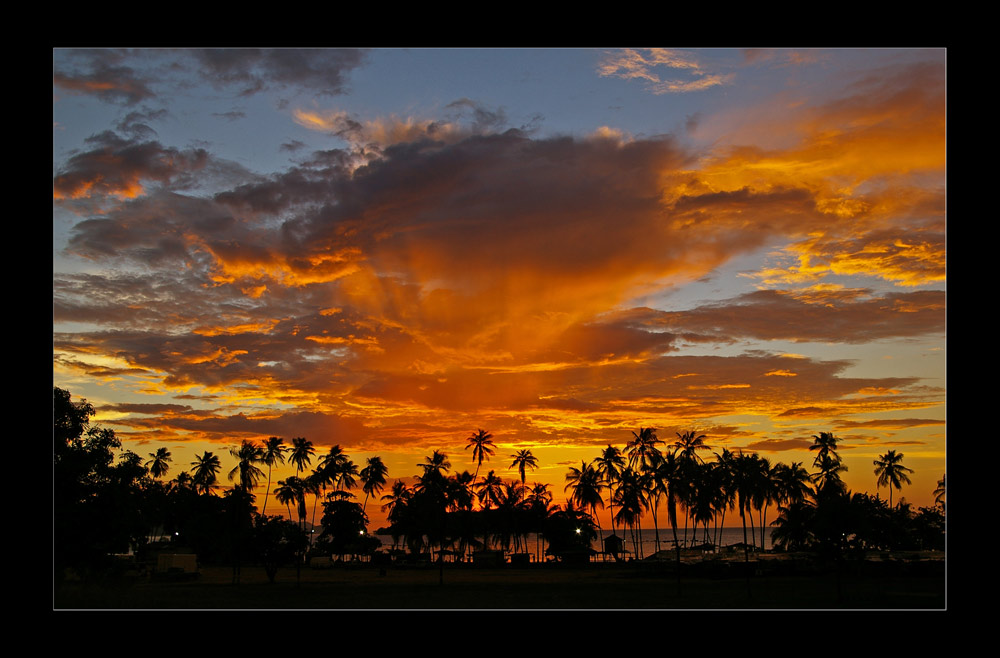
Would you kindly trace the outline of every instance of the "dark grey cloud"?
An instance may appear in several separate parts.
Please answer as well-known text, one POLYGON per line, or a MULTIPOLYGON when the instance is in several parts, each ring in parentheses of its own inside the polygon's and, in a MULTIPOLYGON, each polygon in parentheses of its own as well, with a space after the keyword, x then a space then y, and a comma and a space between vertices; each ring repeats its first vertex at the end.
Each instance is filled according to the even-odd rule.
POLYGON ((289 48, 268 49, 246 48, 242 49, 198 49, 189 52, 200 64, 199 69, 207 80, 218 86, 236 85, 241 88, 240 95, 249 95, 274 85, 283 86, 294 85, 308 88, 320 94, 333 95, 344 93, 347 80, 347 73, 365 63, 365 51, 354 49, 305 49, 289 48))
POLYGON ((213 117, 214 116, 224 119, 228 121, 236 121, 246 117, 245 111, 235 110, 227 112, 223 113, 213 113, 213 117))
POLYGON ((164 109, 157 110, 145 108, 141 110, 131 111, 116 123, 116 129, 134 141, 149 141, 157 136, 157 132, 147 124, 151 122, 160 121, 168 116, 168 112, 164 109))
POLYGON ((250 95, 268 89, 309 89, 321 95, 334 95, 346 92, 347 78, 352 70, 364 64, 367 51, 357 49, 238 48, 236 49, 59 49, 54 52, 53 83, 57 88, 73 93, 93 95, 103 101, 128 106, 153 99, 169 100, 169 93, 185 85, 174 80, 180 71, 192 74, 220 89, 235 88, 240 95, 250 95))
POLYGON ((778 340, 862 343, 874 340, 922 336, 943 332, 945 328, 945 292, 930 290, 876 294, 866 289, 835 289, 812 291, 759 290, 717 303, 707 304, 689 310, 672 312, 647 309, 634 309, 628 313, 635 322, 645 326, 690 332, 724 341, 739 338, 778 340))
POLYGON ((53 69, 53 84, 61 89, 74 93, 93 95, 103 101, 116 104, 133 105, 156 96, 148 75, 136 69, 126 50, 79 49, 55 51, 56 60, 53 69), (129 65, 124 65, 124 61, 129 61, 129 65))
POLYGON ((204 149, 181 150, 162 146, 159 142, 123 138, 110 130, 86 138, 86 151, 75 153, 57 173, 53 182, 55 199, 70 199, 83 197, 115 195, 124 198, 131 198, 143 192, 145 184, 150 182, 181 187, 191 183, 191 174, 205 167, 209 157, 204 149))

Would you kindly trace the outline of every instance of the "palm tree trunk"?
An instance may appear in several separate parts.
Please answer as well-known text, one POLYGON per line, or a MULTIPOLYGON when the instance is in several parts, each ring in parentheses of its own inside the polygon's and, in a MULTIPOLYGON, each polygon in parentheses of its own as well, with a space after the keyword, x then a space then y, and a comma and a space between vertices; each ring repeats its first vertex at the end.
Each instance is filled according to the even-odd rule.
POLYGON ((265 515, 267 502, 270 489, 271 479, 271 467, 269 464, 268 475, 268 479, 267 488, 265 492, 265 499, 261 513, 261 517, 265 515))
POLYGON ((763 507, 763 511, 761 521, 761 551, 763 552, 765 548, 765 537, 766 519, 767 503, 763 507))
POLYGON ((654 522, 654 534, 655 540, 656 552, 660 552, 660 542, 658 534, 657 509, 658 506, 655 501, 652 507, 652 514, 654 522))

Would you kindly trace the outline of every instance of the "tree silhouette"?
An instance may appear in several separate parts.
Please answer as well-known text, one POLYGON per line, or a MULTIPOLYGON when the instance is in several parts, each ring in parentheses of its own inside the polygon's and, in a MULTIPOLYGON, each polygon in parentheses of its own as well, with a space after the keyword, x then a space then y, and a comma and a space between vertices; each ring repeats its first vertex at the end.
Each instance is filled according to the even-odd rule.
POLYGON ((602 541, 602 552, 604 551, 603 534, 598 516, 596 511, 598 507, 603 509, 604 503, 601 493, 602 484, 600 475, 593 465, 581 461, 581 468, 571 467, 565 478, 567 483, 564 487, 564 491, 572 489, 570 501, 583 510, 590 510, 591 519, 596 522, 602 541))
POLYGON ((260 562, 270 583, 274 583, 277 571, 282 566, 295 560, 297 555, 306 548, 306 539, 301 529, 294 522, 275 516, 258 515, 253 526, 252 545, 252 555, 260 562))
POLYGON ((230 448, 230 454, 238 460, 236 466, 229 472, 228 477, 230 481, 238 478, 240 488, 249 493, 253 491, 264 476, 263 471, 255 465, 263 462, 264 449, 252 442, 244 440, 239 448, 230 448))
POLYGON ((607 485, 609 490, 609 507, 612 523, 612 532, 615 533, 615 518, 613 505, 614 497, 614 485, 620 477, 621 472, 625 467, 626 463, 619 449, 609 444, 602 452, 600 456, 594 460, 595 467, 598 473, 607 485))
POLYGON ((637 536, 636 529, 640 522, 643 511, 647 504, 644 495, 644 486, 641 480, 639 473, 630 467, 626 467, 619 475, 619 486, 613 499, 618 503, 618 513, 616 518, 624 527, 628 527, 632 538, 634 558, 639 559, 643 557, 640 543, 637 536))
POLYGON ((388 494, 382 496, 381 500, 386 502, 381 505, 382 512, 387 512, 387 520, 390 524, 393 540, 394 550, 400 538, 404 536, 403 529, 406 516, 406 508, 413 495, 412 491, 402 480, 396 479, 393 484, 388 494))
POLYGON ((217 475, 221 468, 221 463, 218 457, 208 450, 202 456, 198 457, 190 464, 193 468, 193 485, 203 494, 211 492, 217 481, 217 475))
POLYGON ((841 492, 845 491, 845 486, 840 475, 848 469, 839 460, 830 454, 826 454, 821 458, 817 457, 818 472, 811 475, 816 486, 817 493, 827 490, 833 490, 841 492))
POLYGON ((367 500, 373 493, 377 495, 382 491, 386 483, 387 467, 378 456, 373 456, 367 460, 367 466, 359 472, 362 482, 362 489, 366 494, 364 503, 362 509, 363 513, 366 510, 367 500))
POLYGON ((530 449, 523 449, 510 456, 514 459, 509 468, 517 467, 522 486, 526 484, 526 467, 534 470, 537 466, 537 458, 531 454, 530 449))
POLYGON ((165 447, 159 447, 155 453, 148 453, 151 458, 145 465, 149 470, 150 474, 155 478, 160 478, 168 472, 169 468, 169 462, 172 461, 170 451, 165 447))
POLYGON ((691 461, 703 462, 703 460, 697 452, 699 450, 708 449, 708 446, 704 444, 705 435, 700 435, 693 431, 686 431, 682 433, 677 431, 678 440, 673 445, 675 449, 679 452, 679 456, 683 459, 691 461))
POLYGON ((641 472, 649 469, 661 454, 655 444, 663 442, 656 437, 655 429, 651 427, 645 428, 640 428, 639 432, 632 432, 633 438, 626 446, 626 453, 629 459, 629 466, 641 472))
POLYGON ((288 449, 283 444, 283 439, 272 436, 263 442, 263 462, 268 466, 267 489, 265 492, 265 498, 261 514, 265 514, 271 486, 271 475, 273 464, 285 464, 284 452, 288 449))
POLYGON ((312 457, 315 453, 313 443, 304 437, 296 437, 292 439, 292 445, 289 456, 289 461, 296 466, 296 476, 300 476, 301 472, 311 465, 312 461, 312 457))
POLYGON ((940 506, 943 511, 945 509, 946 499, 946 475, 943 475, 941 480, 939 480, 933 493, 934 495, 935 505, 940 506))
MULTIPOLYGON (((678 439, 674 442, 673 446, 682 464, 682 468, 687 472, 687 482, 692 485, 701 475, 698 465, 705 463, 697 451, 708 449, 704 442, 706 436, 693 431, 676 432, 678 439)), ((685 540, 687 537, 687 529, 688 521, 694 500, 695 489, 691 486, 687 486, 679 499, 684 503, 686 512, 685 521, 685 540)))
POLYGON ((836 451, 838 439, 830 432, 820 432, 818 436, 813 435, 814 443, 810 446, 810 450, 817 450, 817 455, 813 463, 814 467, 819 467, 825 458, 830 457, 839 464, 840 458, 836 451))
POLYGON ((275 495, 279 502, 287 505, 291 503, 295 503, 299 519, 299 527, 304 530, 304 525, 307 515, 307 508, 305 500, 305 495, 310 492, 315 485, 311 484, 306 480, 297 476, 289 476, 287 479, 278 481, 278 486, 275 490, 275 495))
POLYGON ((276 498, 280 504, 285 504, 289 520, 293 519, 290 506, 296 500, 296 492, 294 488, 294 483, 290 484, 287 480, 279 480, 274 491, 276 498))
POLYGON ((473 483, 474 487, 475 481, 478 477, 479 470, 484 459, 488 460, 493 455, 495 450, 495 446, 491 440, 493 435, 479 428, 478 431, 469 437, 468 436, 466 449, 472 448, 472 458, 477 464, 477 468, 474 474, 473 483))
POLYGON ((902 465, 901 461, 904 455, 889 449, 886 454, 873 461, 875 468, 874 472, 877 476, 877 488, 881 486, 888 486, 890 495, 889 504, 892 508, 892 488, 901 489, 902 483, 911 484, 911 481, 907 474, 914 471, 902 465))

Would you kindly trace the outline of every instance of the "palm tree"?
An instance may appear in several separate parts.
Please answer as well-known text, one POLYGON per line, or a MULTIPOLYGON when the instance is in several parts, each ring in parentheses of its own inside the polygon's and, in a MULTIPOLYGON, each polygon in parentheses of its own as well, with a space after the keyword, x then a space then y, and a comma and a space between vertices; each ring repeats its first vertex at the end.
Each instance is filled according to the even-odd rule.
POLYGON ((312 442, 302 437, 297 437, 292 439, 292 445, 289 457, 289 461, 296 465, 296 477, 306 468, 311 465, 312 455, 316 454, 312 442))
POLYGON ((293 502, 296 504, 299 520, 300 529, 304 530, 304 524, 307 514, 307 510, 305 500, 305 494, 314 486, 298 476, 291 476, 286 479, 278 482, 278 486, 275 490, 276 498, 281 502, 288 505, 293 502))
POLYGON ((151 458, 145 465, 149 470, 151 475, 155 478, 160 478, 168 472, 169 468, 168 464, 171 460, 171 454, 166 447, 159 447, 155 453, 148 453, 151 458))
POLYGON ((479 490, 477 496, 483 513, 484 523, 484 548, 489 551, 489 536, 490 532, 488 520, 493 516, 490 511, 494 506, 499 507, 503 501, 503 481, 496 475, 494 470, 490 470, 483 480, 478 484, 474 484, 473 487, 479 490))
POLYGON ((228 477, 230 482, 239 477, 239 485, 244 491, 249 492, 256 488, 264 475, 262 470, 255 465, 263 462, 264 449, 252 442, 244 440, 239 448, 230 448, 230 454, 238 460, 237 465, 229 472, 228 477))
POLYGON ((805 550, 814 540, 812 529, 814 524, 815 506, 809 501, 804 499, 797 501, 790 502, 788 506, 781 507, 779 517, 773 524, 776 528, 772 533, 773 544, 788 551, 805 550))
POLYGON ((645 428, 640 427, 639 433, 632 432, 633 438, 626 446, 630 467, 635 468, 641 472, 649 469, 660 453, 655 444, 663 442, 656 437, 655 429, 651 427, 645 428))
POLYGON ((744 540, 745 561, 749 563, 749 547, 746 529, 746 513, 751 510, 752 499, 754 484, 754 474, 756 470, 756 455, 744 455, 741 450, 733 461, 733 482, 737 495, 737 504, 740 514, 742 523, 744 540))
POLYGON ((660 499, 667 494, 665 481, 658 475, 658 471, 664 459, 663 454, 657 451, 646 470, 643 480, 646 491, 645 495, 653 518, 654 526, 654 533, 656 552, 661 551, 658 530, 658 508, 660 499))
POLYGON ((937 486, 933 493, 934 495, 935 505, 941 506, 942 510, 945 510, 946 494, 946 475, 943 475, 941 480, 937 481, 937 486))
POLYGON ((526 485, 526 467, 534 470, 537 466, 537 458, 531 454, 530 449, 524 449, 511 456, 514 460, 509 468, 517 467, 522 485, 526 485))
POLYGON ((708 449, 708 446, 704 444, 705 435, 700 435, 693 431, 687 431, 682 433, 676 432, 678 439, 673 445, 682 459, 703 463, 703 459, 697 454, 697 450, 708 449))
POLYGON ((386 483, 386 477, 388 469, 379 456, 375 456, 367 459, 367 466, 359 472, 363 484, 362 489, 366 495, 362 510, 363 513, 366 510, 367 500, 373 493, 378 494, 382 491, 386 483))
POLYGON ((530 517, 531 529, 536 535, 536 561, 540 561, 541 555, 539 544, 539 539, 544 530, 545 523, 550 511, 550 505, 553 499, 552 493, 548 491, 549 483, 534 483, 528 491, 525 501, 530 517))
POLYGON ((716 502, 717 511, 721 512, 721 517, 715 543, 720 545, 722 533, 725 527, 725 517, 727 510, 735 508, 737 495, 734 480, 734 464, 735 456, 728 449, 724 448, 721 453, 716 453, 716 462, 714 463, 715 481, 718 488, 718 496, 716 502))
POLYGON ((609 506, 612 523, 612 532, 615 533, 615 519, 613 506, 614 494, 614 484, 620 477, 621 472, 625 467, 626 463, 619 450, 609 444, 599 457, 594 460, 598 474, 604 479, 609 489, 609 506))
POLYGON ((573 489, 569 502, 575 503, 582 510, 590 509, 591 519, 597 523, 599 533, 602 540, 602 551, 604 551, 603 539, 603 532, 600 525, 600 519, 596 512, 597 507, 604 508, 604 503, 601 494, 602 485, 600 475, 593 465, 581 461, 581 468, 571 467, 565 478, 566 484, 563 490, 573 489))
POLYGON ((477 468, 473 480, 473 486, 475 485, 475 481, 478 477, 478 472, 484 459, 488 460, 494 454, 495 446, 491 440, 493 435, 479 428, 478 431, 469 437, 468 436, 466 449, 473 448, 472 454, 473 460, 477 462, 477 468))
MULTIPOLYGON (((673 445, 682 464, 682 468, 687 471, 689 482, 693 482, 702 475, 698 466, 705 463, 698 453, 698 450, 708 449, 704 442, 706 436, 695 431, 675 432, 678 438, 673 445)), ((685 540, 687 540, 687 529, 688 521, 691 515, 691 511, 695 489, 688 486, 686 496, 680 496, 681 501, 685 504, 685 540)))
POLYGON ((759 457, 757 461, 757 470, 755 474, 754 498, 754 506, 758 508, 760 523, 760 547, 763 552, 765 545, 766 513, 769 503, 774 502, 778 494, 778 482, 775 472, 767 458, 759 457))
POLYGON ((412 490, 401 480, 397 479, 393 484, 390 490, 390 493, 382 496, 381 500, 386 501, 381 507, 382 511, 387 513, 387 520, 390 524, 390 528, 393 536, 393 548, 395 548, 401 536, 400 529, 401 528, 405 510, 408 503, 412 498, 413 494, 412 490))
POLYGON ((848 470, 847 467, 842 464, 839 459, 826 453, 821 459, 817 456, 817 461, 813 464, 818 466, 819 471, 811 476, 815 484, 817 494, 827 490, 834 492, 844 492, 845 486, 841 477, 841 473, 848 470))
POLYGON ((263 442, 264 449, 263 454, 263 461, 268 467, 268 476, 267 489, 265 493, 265 499, 261 513, 263 517, 265 513, 270 490, 272 466, 277 463, 282 465, 285 461, 284 453, 287 448, 283 444, 283 439, 271 436, 263 442))
POLYGON ((641 546, 637 536, 636 527, 640 523, 643 510, 647 505, 644 494, 644 487, 640 480, 639 474, 632 467, 627 467, 621 471, 619 479, 619 486, 614 498, 620 508, 616 518, 624 526, 629 527, 633 545, 633 555, 638 559, 642 559, 641 546))
POLYGON ((777 492, 775 500, 781 506, 802 502, 812 491, 810 485, 810 476, 800 462, 793 462, 789 465, 778 463, 775 467, 775 477, 777 484, 777 492))
POLYGON ((200 457, 198 457, 190 464, 193 468, 193 482, 196 488, 201 490, 201 493, 207 493, 211 491, 217 480, 217 475, 221 468, 221 463, 218 457, 211 452, 207 451, 200 457))
POLYGON ((487 510, 502 503, 503 482, 501 478, 495 474, 495 470, 490 470, 482 482, 475 486, 479 491, 477 495, 481 505, 487 510))
POLYGON ((285 480, 279 480, 274 491, 276 498, 280 504, 285 504, 288 516, 288 520, 292 521, 292 514, 290 508, 290 504, 297 501, 297 481, 300 479, 295 476, 292 476, 285 480))
POLYGON ((677 456, 675 451, 663 455, 656 465, 653 474, 653 478, 656 483, 657 491, 666 491, 668 517, 673 533, 677 564, 677 578, 679 583, 680 577, 681 550, 677 532, 677 504, 684 486, 684 474, 681 461, 677 456))
POLYGON ((820 432, 818 436, 813 435, 814 443, 810 446, 810 450, 818 450, 813 466, 818 467, 825 457, 830 456, 839 463, 840 458, 836 451, 838 439, 834 436, 832 432, 820 432))
POLYGON ((319 460, 317 467, 309 477, 310 481, 317 486, 317 494, 314 500, 313 523, 315 519, 315 513, 320 489, 325 498, 327 486, 337 485, 338 490, 342 471, 348 468, 347 464, 352 464, 347 456, 339 445, 334 445, 329 448, 328 453, 319 460))
POLYGON ((873 461, 875 468, 874 472, 877 476, 877 488, 880 486, 888 486, 890 495, 889 503, 890 509, 892 506, 892 487, 901 490, 902 483, 911 484, 911 481, 907 474, 914 471, 902 465, 901 461, 904 455, 901 453, 897 454, 894 450, 889 450, 886 454, 873 461))
POLYGON ((446 472, 450 470, 451 465, 446 455, 438 450, 433 450, 431 457, 425 457, 424 463, 418 465, 425 470, 423 478, 441 476, 442 472, 446 472))

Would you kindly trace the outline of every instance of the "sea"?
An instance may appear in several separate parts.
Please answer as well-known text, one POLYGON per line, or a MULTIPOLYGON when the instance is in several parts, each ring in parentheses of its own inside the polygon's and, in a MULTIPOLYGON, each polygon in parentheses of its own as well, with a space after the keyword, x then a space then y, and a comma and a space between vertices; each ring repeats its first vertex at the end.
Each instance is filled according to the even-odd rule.
MULTIPOLYGON (((637 531, 639 542, 639 558, 646 558, 655 554, 657 550, 656 536, 658 532, 651 527, 637 531)), ((705 541, 704 531, 701 527, 695 532, 689 527, 686 533, 683 527, 677 529, 677 537, 682 549, 694 545, 702 545, 705 541)), ((744 543, 743 526, 723 528, 719 530, 719 546, 724 547, 744 543)), ((532 555, 532 562, 544 558, 540 556, 546 547, 544 539, 533 533, 528 535, 527 552, 532 555)), ((674 551, 673 530, 669 527, 658 529, 660 551, 674 551)), ((636 552, 633 543, 631 531, 618 528, 614 533, 625 540, 626 559, 635 557, 636 552)), ((610 529, 604 529, 590 546, 595 550, 602 551, 602 536, 606 538, 613 534, 610 529)), ((774 528, 767 528, 764 532, 764 550, 772 550, 771 532, 774 528)), ((392 537, 383 535, 378 535, 385 549, 392 548, 392 537)), ((755 543, 751 535, 751 529, 748 524, 746 531, 746 542, 753 547, 755 543)), ((760 546, 760 528, 754 526, 753 530, 756 536, 756 545, 760 546)), ((716 530, 710 527, 708 541, 714 543, 716 530)), ((593 560, 600 561, 603 557, 598 555, 593 560)))

